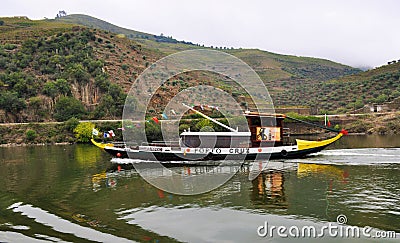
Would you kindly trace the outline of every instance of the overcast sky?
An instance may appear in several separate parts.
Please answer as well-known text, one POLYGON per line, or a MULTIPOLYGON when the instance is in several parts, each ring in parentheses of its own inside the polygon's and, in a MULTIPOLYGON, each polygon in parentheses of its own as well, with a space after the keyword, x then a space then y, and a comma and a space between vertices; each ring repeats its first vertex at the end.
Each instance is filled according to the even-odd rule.
POLYGON ((211 46, 218 46, 250 48, 256 48, 282 54, 317 57, 324 58, 356 67, 363 66, 375 67, 385 64, 390 60, 400 60, 400 1, 394 0, 263 0, 256 1, 214 0, 191 1, 187 0, 63 0, 2 0, 0 11, 0 16, 27 16, 32 19, 54 18, 59 10, 65 10, 67 14, 80 13, 90 15, 120 26, 153 34, 163 34, 178 39, 211 46))

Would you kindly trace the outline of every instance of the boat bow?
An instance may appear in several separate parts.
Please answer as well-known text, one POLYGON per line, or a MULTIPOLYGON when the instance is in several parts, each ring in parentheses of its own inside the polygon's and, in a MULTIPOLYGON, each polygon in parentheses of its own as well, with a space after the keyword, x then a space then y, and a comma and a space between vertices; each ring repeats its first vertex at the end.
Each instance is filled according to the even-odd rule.
POLYGON ((316 148, 325 147, 340 139, 343 135, 343 134, 341 131, 338 135, 332 138, 326 140, 320 141, 310 141, 306 140, 296 139, 297 147, 298 145, 298 150, 304 150, 316 148))
POLYGON ((96 142, 92 137, 91 141, 94 145, 102 149, 104 149, 106 147, 113 147, 115 146, 111 143, 102 143, 96 142))

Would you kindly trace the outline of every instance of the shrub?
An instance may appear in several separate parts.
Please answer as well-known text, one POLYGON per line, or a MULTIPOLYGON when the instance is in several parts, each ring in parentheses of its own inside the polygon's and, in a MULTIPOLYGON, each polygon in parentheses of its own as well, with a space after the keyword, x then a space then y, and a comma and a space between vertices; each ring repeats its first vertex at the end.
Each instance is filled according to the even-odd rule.
POLYGON ((26 131, 26 137, 29 142, 32 142, 36 139, 37 135, 36 131, 30 129, 26 131))
POLYGON ((79 124, 79 119, 78 119, 74 117, 71 118, 64 122, 64 128, 67 130, 72 132, 79 124))
POLYGON ((8 50, 12 50, 18 47, 16 46, 18 45, 8 43, 4 45, 4 49, 8 50))
POLYGON ((75 129, 72 131, 74 131, 77 142, 84 143, 88 143, 90 140, 92 136, 92 134, 93 128, 96 126, 92 123, 90 122, 81 122, 83 123, 79 123, 75 129))
POLYGON ((150 122, 146 122, 145 126, 145 130, 147 139, 147 141, 151 142, 152 141, 162 140, 162 134, 161 130, 160 125, 155 123, 156 122, 151 121, 150 122))
POLYGON ((128 69, 128 65, 126 64, 124 64, 120 67, 125 71, 128 69))

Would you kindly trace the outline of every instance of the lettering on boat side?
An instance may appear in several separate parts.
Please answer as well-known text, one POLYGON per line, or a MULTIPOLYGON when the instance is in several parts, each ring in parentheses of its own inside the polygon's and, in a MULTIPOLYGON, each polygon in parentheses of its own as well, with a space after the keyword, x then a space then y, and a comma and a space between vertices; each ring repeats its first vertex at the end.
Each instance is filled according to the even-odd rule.
MULTIPOLYGON (((217 154, 221 154, 222 151, 221 148, 195 148, 193 151, 193 153, 198 154, 210 154, 208 153, 217 154)), ((250 153, 250 149, 248 148, 231 148, 224 153, 235 154, 248 154, 250 153)))
POLYGON ((215 154, 219 154, 221 153, 221 149, 219 148, 195 148, 194 151, 194 153, 205 154, 211 153, 215 154))
POLYGON ((162 148, 160 147, 150 147, 150 149, 148 150, 153 151, 162 151, 162 148))
POLYGON ((229 151, 229 153, 234 154, 248 154, 249 152, 249 148, 231 148, 229 151))

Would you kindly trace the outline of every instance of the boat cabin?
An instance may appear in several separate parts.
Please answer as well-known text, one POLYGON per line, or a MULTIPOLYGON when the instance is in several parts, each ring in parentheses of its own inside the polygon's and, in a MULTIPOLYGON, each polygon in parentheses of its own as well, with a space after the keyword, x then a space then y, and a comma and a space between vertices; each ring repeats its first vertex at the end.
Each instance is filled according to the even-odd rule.
POLYGON ((186 131, 180 134, 180 138, 181 146, 192 148, 228 148, 232 147, 239 148, 260 147, 283 146, 283 121, 286 115, 276 114, 266 114, 251 112, 247 112, 245 116, 247 120, 250 132, 194 132, 186 131))
POLYGON ((287 117, 283 114, 272 114, 253 112, 246 112, 245 115, 248 123, 251 136, 250 141, 251 139, 251 147, 260 147, 283 146, 283 120, 287 117))
POLYGON ((193 148, 228 148, 232 147, 239 148, 247 148, 251 146, 250 140, 251 134, 250 132, 192 132, 188 131, 190 132, 185 132, 181 133, 181 142, 183 146, 193 148))

